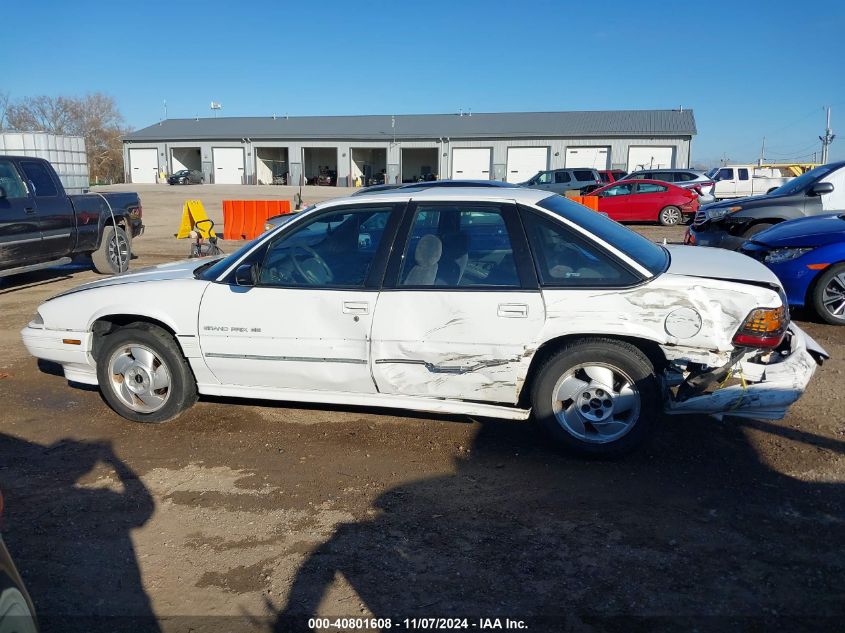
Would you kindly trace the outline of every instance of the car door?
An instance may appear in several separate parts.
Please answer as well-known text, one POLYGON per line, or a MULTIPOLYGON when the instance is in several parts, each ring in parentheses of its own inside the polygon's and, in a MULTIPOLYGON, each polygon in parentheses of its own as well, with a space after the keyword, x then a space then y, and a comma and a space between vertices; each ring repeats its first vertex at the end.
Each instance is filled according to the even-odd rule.
POLYGON ((375 388, 370 370, 370 329, 387 251, 398 223, 399 208, 392 203, 349 205, 331 208, 293 223, 250 258, 257 271, 255 285, 247 287, 221 282, 211 284, 203 296, 199 312, 200 344, 207 366, 221 383, 286 390, 373 393, 375 388))
POLYGON ((599 199, 598 208, 600 212, 605 213, 612 219, 618 221, 627 221, 633 218, 635 214, 631 207, 633 198, 632 194, 634 186, 634 182, 627 182, 627 181, 607 188, 598 194, 599 199))
POLYGON ((510 403, 516 403, 520 382, 546 316, 522 229, 513 203, 421 202, 409 206, 397 244, 376 309, 372 332, 373 375, 380 393, 510 403))
POLYGON ((7 159, 0 158, 0 218, 0 269, 6 269, 38 261, 41 239, 36 206, 14 162, 7 159))
POLYGON ((725 197, 736 197, 736 182, 734 178, 734 172, 733 168, 728 168, 722 167, 716 174, 714 179, 715 179, 714 195, 717 199, 725 197))
POLYGON ((546 171, 540 172, 531 180, 529 187, 537 189, 550 190, 551 192, 554 182, 554 172, 550 171, 546 171))
POLYGON ((34 160, 20 160, 20 167, 29 184, 37 209, 38 222, 41 235, 41 256, 47 258, 57 258, 66 256, 73 250, 75 222, 72 206, 60 183, 56 181, 54 174, 43 162, 34 160))
POLYGON ((764 193, 763 191, 757 192, 754 191, 754 184, 750 176, 749 169, 747 168, 737 168, 736 172, 737 176, 735 184, 735 191, 738 196, 743 197, 755 195, 757 193, 764 193))
POLYGON ((631 213, 630 220, 652 222, 657 220, 660 210, 664 207, 676 203, 670 202, 668 194, 669 187, 661 184, 644 182, 637 182, 630 207, 631 213))

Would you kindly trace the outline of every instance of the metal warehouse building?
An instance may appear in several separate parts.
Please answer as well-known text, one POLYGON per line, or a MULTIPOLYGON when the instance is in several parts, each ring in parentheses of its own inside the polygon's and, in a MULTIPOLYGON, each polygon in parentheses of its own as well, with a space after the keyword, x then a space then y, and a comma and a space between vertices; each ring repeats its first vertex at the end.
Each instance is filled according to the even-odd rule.
POLYGON ((384 173, 388 182, 413 182, 425 177, 487 179, 521 182, 543 169, 569 167, 617 168, 629 171, 645 167, 689 167, 691 140, 696 131, 692 110, 671 110, 446 114, 289 117, 244 117, 169 119, 124 137, 124 157, 127 182, 156 183, 162 174, 185 169, 201 170, 207 183, 246 184, 299 183, 303 175, 311 184, 327 172, 334 175, 331 182, 342 187, 384 173))

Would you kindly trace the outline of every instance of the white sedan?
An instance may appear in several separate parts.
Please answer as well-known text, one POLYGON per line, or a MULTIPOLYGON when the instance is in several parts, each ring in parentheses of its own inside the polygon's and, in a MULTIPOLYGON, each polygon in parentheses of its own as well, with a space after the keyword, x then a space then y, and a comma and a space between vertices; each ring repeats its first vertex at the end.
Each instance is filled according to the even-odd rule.
POLYGON ((317 205, 224 258, 178 262, 87 284, 46 301, 21 335, 31 355, 61 364, 68 381, 99 386, 108 405, 130 421, 164 422, 177 416, 203 395, 385 407, 517 419, 533 416, 559 443, 588 454, 621 453, 641 442, 660 413, 701 413, 778 419, 799 397, 826 353, 790 321, 781 287, 769 269, 742 255, 722 250, 657 245, 600 214, 546 191, 510 188, 421 188, 338 199, 317 205))

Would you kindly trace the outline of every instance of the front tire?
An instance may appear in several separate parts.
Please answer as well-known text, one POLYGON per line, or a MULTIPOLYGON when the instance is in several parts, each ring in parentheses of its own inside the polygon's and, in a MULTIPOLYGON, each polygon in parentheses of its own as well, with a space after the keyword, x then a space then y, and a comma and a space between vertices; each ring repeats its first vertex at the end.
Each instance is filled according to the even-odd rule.
POLYGON ((128 271, 131 255, 131 242, 123 229, 112 225, 106 225, 103 230, 100 247, 91 254, 93 265, 96 272, 103 274, 116 274, 128 271))
POLYGON ((759 223, 754 225, 745 231, 742 236, 743 238, 747 239, 775 225, 772 223, 759 223))
POLYGON ((820 275, 814 287, 812 299, 814 307, 817 313, 825 322, 835 325, 845 325, 845 262, 830 267, 820 275))
POLYGON ((532 389, 532 407, 535 421, 562 447, 583 455, 609 457, 628 453, 645 441, 660 410, 660 394, 654 368, 648 358, 636 347, 628 343, 611 339, 591 338, 567 344, 547 360, 541 368, 532 389))
POLYGON ((675 226, 681 224, 683 221, 683 215, 679 207, 675 206, 667 206, 660 211, 658 218, 659 223, 663 226, 675 226))
POLYGON ((174 418, 193 405, 197 399, 196 382, 188 364, 171 335, 158 327, 142 323, 120 328, 105 337, 97 355, 97 376, 102 396, 108 405, 122 417, 137 422, 162 423, 174 418))

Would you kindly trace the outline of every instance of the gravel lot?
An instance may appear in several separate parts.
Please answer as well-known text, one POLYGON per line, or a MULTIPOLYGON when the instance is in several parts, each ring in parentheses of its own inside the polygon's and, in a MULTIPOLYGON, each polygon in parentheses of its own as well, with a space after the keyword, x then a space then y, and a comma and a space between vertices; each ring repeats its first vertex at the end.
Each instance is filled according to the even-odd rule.
MULTIPOLYGON (((794 317, 833 357, 817 374, 803 398, 782 422, 719 421, 698 417, 665 419, 648 448, 620 462, 589 462, 556 453, 530 423, 400 414, 392 410, 346 409, 206 399, 176 421, 160 426, 131 424, 111 413, 95 391, 68 388, 64 378, 40 370, 23 348, 18 332, 45 298, 98 276, 81 265, 0 280, 0 485, 6 496, 4 537, 33 596, 44 630, 207 631, 297 630, 309 615, 375 616, 399 621, 407 617, 531 618, 531 630, 631 630, 633 623, 618 616, 635 616, 637 629, 835 628, 845 613, 845 331, 798 313, 794 317), (134 617, 94 623, 85 616, 134 617)), ((293 198, 293 187, 177 187, 132 185, 102 190, 140 190, 147 233, 134 242, 134 269, 186 256, 189 244, 174 239, 185 198, 201 198, 214 221, 222 223, 222 198, 293 198)), ((652 239, 681 240, 682 228, 635 227, 652 239)), ((306 187, 305 203, 338 195, 346 190, 306 187)))

